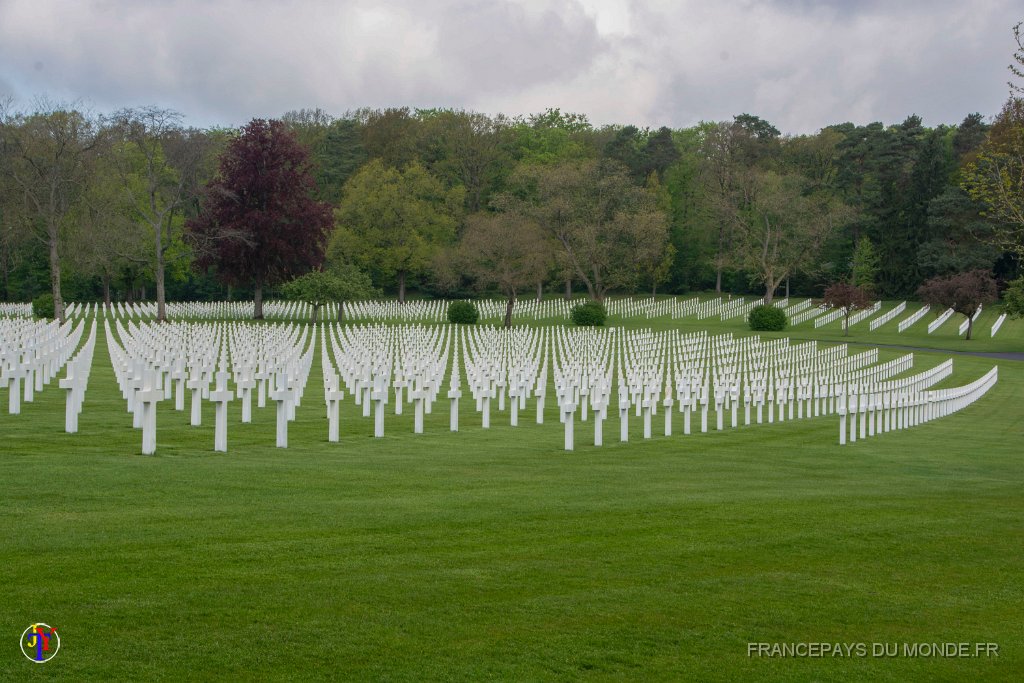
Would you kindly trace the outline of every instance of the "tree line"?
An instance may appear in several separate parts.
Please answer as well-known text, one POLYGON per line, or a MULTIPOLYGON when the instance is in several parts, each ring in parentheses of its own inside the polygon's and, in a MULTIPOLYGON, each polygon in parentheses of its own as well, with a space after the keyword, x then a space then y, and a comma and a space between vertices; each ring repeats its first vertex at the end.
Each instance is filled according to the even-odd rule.
POLYGON ((64 299, 155 298, 161 311, 169 299, 261 298, 309 271, 326 272, 348 297, 384 292, 404 300, 410 289, 428 297, 500 292, 511 309, 517 297, 583 290, 598 302, 612 292, 716 292, 820 295, 830 283, 857 279, 883 298, 912 296, 930 278, 983 269, 1004 282, 1018 276, 1024 221, 1024 103, 1013 90, 1007 104, 991 121, 974 112, 955 125, 924 126, 914 114, 897 124, 834 124, 811 135, 785 135, 769 122, 749 114, 681 129, 592 125, 585 116, 553 109, 524 118, 457 110, 363 109, 336 117, 318 109, 287 112, 277 120, 255 120, 240 129, 195 129, 179 113, 149 106, 93 116, 80 108, 42 103, 27 111, 0 106, 0 299, 23 300, 51 291, 59 315, 64 299))

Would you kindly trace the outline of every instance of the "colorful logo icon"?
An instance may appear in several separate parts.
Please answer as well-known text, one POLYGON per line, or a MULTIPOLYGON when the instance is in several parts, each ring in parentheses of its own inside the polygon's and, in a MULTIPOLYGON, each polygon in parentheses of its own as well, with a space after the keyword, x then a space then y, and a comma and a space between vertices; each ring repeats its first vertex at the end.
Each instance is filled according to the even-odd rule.
POLYGON ((44 623, 37 623, 30 626, 23 632, 21 640, 21 648, 23 653, 27 658, 36 663, 45 663, 55 656, 60 647, 60 640, 56 629, 44 623))

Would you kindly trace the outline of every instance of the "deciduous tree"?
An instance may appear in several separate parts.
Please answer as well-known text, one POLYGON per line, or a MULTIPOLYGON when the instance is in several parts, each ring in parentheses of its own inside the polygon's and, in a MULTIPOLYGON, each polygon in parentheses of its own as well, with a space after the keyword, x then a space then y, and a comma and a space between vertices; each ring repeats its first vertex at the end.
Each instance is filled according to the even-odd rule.
POLYGON ((407 277, 426 272, 436 251, 454 240, 456 227, 462 211, 463 191, 460 186, 450 190, 418 164, 414 163, 400 170, 375 159, 367 164, 346 183, 341 203, 335 214, 337 228, 332 239, 332 251, 349 257, 364 268, 385 278, 397 278, 399 301, 404 303, 407 277))
POLYGON ((280 121, 254 119, 229 143, 220 158, 218 176, 207 185, 200 214, 187 223, 190 240, 197 250, 196 266, 200 268, 215 266, 221 278, 230 283, 252 283, 254 290, 254 318, 262 318, 263 288, 293 277, 322 264, 332 212, 328 204, 313 199, 314 185, 307 152, 280 121))
POLYGON ((971 197, 985 206, 985 215, 993 222, 993 230, 989 240, 998 247, 1024 257, 1024 99, 1012 97, 1004 106, 989 133, 988 140, 983 144, 974 160, 968 163, 962 172, 962 187, 971 197))
POLYGON ((55 318, 64 321, 64 303, 61 291, 61 271, 62 249, 69 215, 90 179, 90 164, 97 148, 104 138, 95 120, 75 109, 41 103, 36 111, 28 114, 0 111, 0 154, 9 160, 2 167, 19 192, 26 206, 29 220, 24 224, 31 226, 34 237, 47 248, 51 289, 54 300, 55 318))
POLYGON ((949 276, 932 278, 924 283, 918 290, 918 297, 926 303, 943 308, 950 308, 966 317, 968 322, 966 340, 972 339, 973 317, 979 307, 997 300, 998 294, 996 282, 988 271, 974 270, 949 276))
MULTIPOLYGON (((180 113, 155 107, 120 110, 114 117, 119 142, 114 151, 115 164, 133 217, 146 229, 152 246, 147 261, 153 272, 156 288, 157 320, 166 320, 166 276, 169 258, 183 258, 186 254, 182 237, 186 208, 193 204, 199 193, 199 173, 210 145, 205 135, 195 130, 185 130, 180 113)), ((137 258, 134 254, 123 253, 124 258, 137 258)))
POLYGON ((138 272, 145 266, 152 263, 152 243, 145 229, 140 229, 135 211, 126 194, 112 155, 108 155, 97 164, 93 180, 83 194, 71 217, 73 225, 69 230, 69 261, 78 273, 100 278, 104 305, 111 306, 111 289, 113 282, 126 273, 138 272))
POLYGON ((368 276, 349 264, 333 270, 317 270, 311 271, 285 284, 282 288, 282 292, 286 298, 309 303, 312 308, 311 322, 318 323, 320 307, 332 303, 338 304, 338 320, 343 320, 343 302, 371 297, 375 292, 368 276))
POLYGON ((637 263, 660 256, 667 242, 667 216, 658 208, 655 196, 644 188, 636 186, 630 179, 625 168, 615 162, 590 160, 546 166, 530 165, 520 167, 513 176, 514 191, 497 202, 507 210, 514 210, 532 218, 548 237, 560 246, 567 264, 585 285, 592 300, 603 301, 611 288, 636 286, 642 273, 637 263))
POLYGON ((849 320, 852 313, 858 310, 862 310, 871 306, 871 300, 869 292, 864 288, 853 283, 847 282, 835 282, 825 290, 823 301, 833 308, 843 311, 844 316, 844 336, 849 336, 849 320))
POLYGON ((806 179, 796 174, 781 175, 771 171, 762 171, 755 174, 743 202, 735 207, 731 216, 738 234, 737 251, 739 262, 749 270, 751 280, 764 286, 766 304, 770 304, 778 287, 795 272, 812 268, 827 237, 844 218, 843 205, 826 195, 805 195, 806 179))
POLYGON ((478 211, 484 206, 489 187, 493 185, 503 168, 507 169, 505 149, 509 136, 509 120, 503 116, 492 117, 476 112, 443 110, 431 112, 424 120, 423 146, 427 148, 423 156, 433 174, 444 179, 451 185, 461 184, 465 190, 466 210, 471 213, 478 211))
POLYGON ((1024 275, 1012 281, 1004 292, 1005 311, 1010 317, 1019 318, 1024 317, 1024 275))
POLYGON ((480 287, 497 287, 507 299, 504 323, 506 327, 511 326, 512 315, 518 292, 534 284, 546 274, 550 266, 551 256, 546 244, 546 239, 539 226, 530 218, 521 214, 511 212, 507 213, 480 213, 469 217, 460 245, 460 261, 480 287))

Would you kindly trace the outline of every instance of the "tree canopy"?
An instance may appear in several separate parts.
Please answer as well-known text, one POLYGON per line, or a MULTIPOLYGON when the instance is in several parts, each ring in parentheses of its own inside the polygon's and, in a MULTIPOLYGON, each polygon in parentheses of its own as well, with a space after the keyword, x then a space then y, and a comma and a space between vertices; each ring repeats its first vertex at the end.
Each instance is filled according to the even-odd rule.
POLYGON ((933 278, 924 283, 918 290, 917 294, 922 301, 943 308, 948 308, 967 317, 968 324, 966 339, 971 340, 974 316, 979 307, 997 300, 998 293, 996 283, 989 272, 982 270, 976 270, 943 277, 933 278))
POLYGON ((340 204, 335 213, 337 227, 333 239, 332 251, 347 255, 356 263, 384 278, 397 278, 399 300, 404 302, 407 277, 411 275, 421 275, 429 266, 436 251, 454 242, 457 225, 461 216, 464 190, 459 186, 449 189, 417 162, 402 169, 387 165, 379 158, 367 164, 346 183, 340 204))
POLYGON ((198 254, 196 262, 199 268, 214 266, 224 280, 239 283, 252 283, 255 294, 254 318, 262 318, 262 288, 293 277, 322 263, 331 219, 330 205, 313 199, 314 184, 307 152, 281 122, 254 119, 230 142, 220 158, 218 174, 207 186, 199 214, 188 223, 189 234, 198 254))

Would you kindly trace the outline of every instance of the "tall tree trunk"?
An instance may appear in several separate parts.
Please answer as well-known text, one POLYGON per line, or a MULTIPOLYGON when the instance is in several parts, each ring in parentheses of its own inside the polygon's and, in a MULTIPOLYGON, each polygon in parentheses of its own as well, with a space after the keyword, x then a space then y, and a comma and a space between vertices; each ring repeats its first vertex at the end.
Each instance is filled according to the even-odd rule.
POLYGON ((337 305, 337 314, 338 322, 340 323, 344 321, 344 302, 339 301, 337 305))
POLYGON ((156 281, 157 315, 157 321, 162 322, 166 322, 165 291, 165 270, 163 254, 158 250, 155 273, 156 281))
POLYGON ((262 281, 258 279, 254 285, 254 312, 253 319, 260 320, 264 319, 263 306, 263 285, 262 281))
POLYGON ((971 340, 973 324, 973 316, 968 315, 968 326, 966 334, 965 340, 971 340))
POLYGON ((721 264, 716 264, 716 279, 715 292, 720 295, 722 290, 721 288, 722 284, 722 268, 721 264))
POLYGON ((601 284, 600 273, 595 266, 592 272, 593 272, 593 279, 588 278, 584 278, 584 281, 587 287, 590 299, 603 303, 605 296, 605 287, 601 284))
POLYGON ((789 276, 787 276, 785 282, 785 297, 787 300, 790 296, 790 280, 789 276))
POLYGON ((228 301, 232 301, 233 299, 233 286, 230 284, 227 285, 226 300, 228 301))
POLYGON ((61 293, 61 269, 58 248, 58 232, 55 226, 51 226, 50 230, 49 249, 50 272, 51 278, 51 286, 54 303, 54 317, 62 323, 65 321, 64 310, 64 304, 61 293))
POLYGON ((511 290, 508 295, 507 303, 504 321, 504 326, 507 328, 512 326, 512 318, 514 307, 516 300, 516 294, 515 290, 511 290))
POLYGON ((104 273, 102 277, 103 281, 103 290, 104 304, 105 308, 109 310, 111 306, 111 275, 108 273, 104 273))
POLYGON ((315 304, 315 302, 312 306, 312 318, 311 322, 314 324, 318 323, 319 317, 320 304, 315 304))
POLYGON ((657 287, 657 280, 652 279, 652 298, 656 297, 657 287))
POLYGON ((572 282, 571 278, 566 278, 565 283, 565 295, 564 297, 566 301, 572 300, 572 282))
POLYGON ((543 281, 538 281, 537 286, 537 300, 538 302, 542 301, 543 295, 543 281))
POLYGON ((399 284, 399 303, 405 303, 406 275, 406 270, 398 270, 399 284))
POLYGON ((144 302, 146 299, 146 288, 144 284, 140 286, 140 302, 144 302))
POLYGON ((766 287, 766 291, 764 297, 764 305, 771 305, 774 297, 775 290, 777 285, 773 285, 773 282, 770 280, 766 287))
POLYGON ((850 326, 849 322, 850 316, 852 309, 847 309, 846 313, 844 317, 845 324, 844 325, 844 336, 849 336, 849 330, 850 326))

